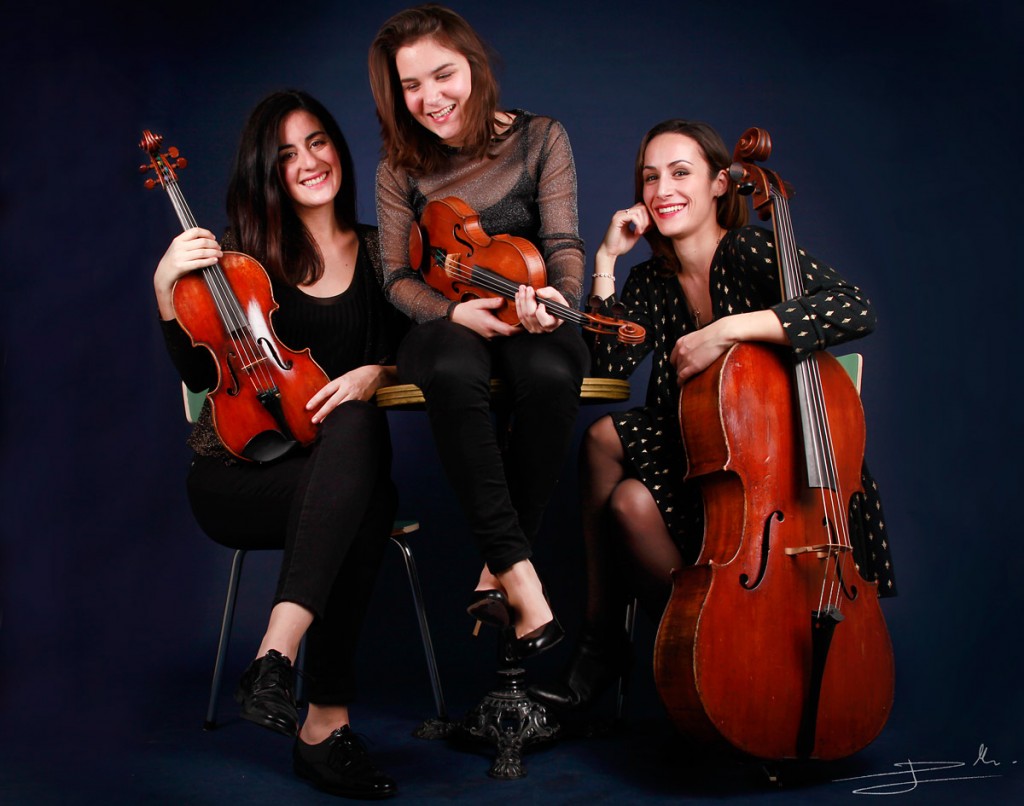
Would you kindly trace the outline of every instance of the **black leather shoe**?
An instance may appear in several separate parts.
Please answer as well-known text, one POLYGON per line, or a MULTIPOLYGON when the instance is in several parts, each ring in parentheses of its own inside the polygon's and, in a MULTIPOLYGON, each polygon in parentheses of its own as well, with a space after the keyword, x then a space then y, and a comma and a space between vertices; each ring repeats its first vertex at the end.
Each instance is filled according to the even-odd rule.
POLYGON ((515 636, 514 626, 507 627, 501 649, 501 660, 506 664, 511 665, 540 654, 553 647, 564 638, 564 631, 557 619, 552 617, 552 620, 519 638, 515 636))
POLYGON ((294 697, 295 675, 290 659, 271 649, 263 656, 253 661, 243 674, 234 698, 242 706, 240 716, 262 726, 291 737, 296 736, 298 731, 298 715, 294 697))
POLYGON ((467 611, 470 616, 483 623, 502 628, 507 627, 513 619, 513 611, 503 591, 493 589, 474 591, 471 595, 467 611))
POLYGON ((528 689, 528 695, 537 702, 564 712, 581 712, 591 707, 619 676, 627 673, 631 666, 632 644, 624 631, 614 635, 603 635, 586 627, 569 661, 559 680, 544 684, 535 684, 528 689))
POLYGON ((372 763, 364 746, 347 724, 331 733, 329 737, 319 744, 310 745, 297 738, 293 751, 294 770, 297 775, 312 782, 316 787, 326 792, 344 797, 360 799, 380 799, 393 796, 398 791, 395 781, 383 773, 372 763))

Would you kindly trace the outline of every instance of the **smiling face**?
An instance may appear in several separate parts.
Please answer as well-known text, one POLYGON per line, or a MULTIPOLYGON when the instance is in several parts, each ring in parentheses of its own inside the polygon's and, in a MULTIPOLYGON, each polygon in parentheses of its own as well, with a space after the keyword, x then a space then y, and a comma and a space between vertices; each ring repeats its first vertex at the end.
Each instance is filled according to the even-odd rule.
POLYGON ((678 239, 718 226, 716 198, 725 192, 728 180, 723 170, 712 176, 709 164, 697 142, 688 136, 675 133, 665 133, 654 137, 647 146, 644 155, 642 173, 643 199, 659 232, 669 238, 678 239))
POLYGON ((442 46, 433 37, 426 37, 399 48, 395 55, 395 63, 407 109, 416 121, 447 144, 453 146, 462 146, 463 128, 466 117, 465 105, 470 96, 472 88, 472 75, 468 60, 460 53, 442 46))
POLYGON ((313 209, 331 204, 340 189, 343 178, 340 159, 320 120, 306 110, 299 109, 292 112, 284 119, 279 128, 278 162, 282 184, 300 213, 304 209, 313 209))

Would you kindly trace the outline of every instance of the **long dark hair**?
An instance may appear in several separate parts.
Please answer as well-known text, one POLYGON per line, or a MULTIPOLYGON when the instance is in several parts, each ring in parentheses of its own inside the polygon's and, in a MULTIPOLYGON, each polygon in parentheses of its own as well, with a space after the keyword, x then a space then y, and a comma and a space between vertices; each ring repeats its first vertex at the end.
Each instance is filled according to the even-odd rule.
POLYGON ((323 258, 314 240, 296 213, 291 198, 281 182, 278 155, 280 125, 288 115, 297 110, 305 110, 318 119, 338 154, 342 172, 341 187, 334 201, 335 216, 340 225, 349 229, 356 225, 355 175, 351 153, 338 124, 322 104, 306 93, 298 90, 286 90, 273 93, 262 100, 251 113, 242 133, 227 194, 227 211, 233 234, 240 250, 258 259, 273 277, 292 286, 315 282, 323 275, 323 258))
POLYGON ((381 127, 382 153, 391 168, 401 168, 415 175, 430 174, 443 167, 449 156, 440 139, 417 122, 407 108, 395 61, 397 50, 424 38, 434 38, 439 45, 464 55, 471 67, 471 93, 465 105, 464 143, 460 151, 478 159, 485 156, 495 135, 494 125, 498 102, 499 88, 491 67, 492 51, 472 27, 457 13, 440 5, 426 4, 399 12, 384 23, 371 45, 369 55, 369 76, 381 127))
MULTIPOLYGON (((662 134, 672 133, 687 136, 696 142, 709 166, 710 178, 717 176, 721 170, 728 171, 732 161, 731 155, 717 131, 707 123, 677 119, 669 119, 658 124, 648 131, 641 143, 635 160, 635 203, 643 203, 643 175, 645 151, 652 140, 662 134)), ((730 180, 724 194, 716 199, 716 218, 719 226, 727 230, 743 226, 748 222, 747 206, 737 192, 737 185, 730 180)), ((653 253, 659 260, 659 269, 672 275, 678 271, 679 264, 670 239, 660 233, 655 226, 650 226, 644 235, 651 247, 653 253)))

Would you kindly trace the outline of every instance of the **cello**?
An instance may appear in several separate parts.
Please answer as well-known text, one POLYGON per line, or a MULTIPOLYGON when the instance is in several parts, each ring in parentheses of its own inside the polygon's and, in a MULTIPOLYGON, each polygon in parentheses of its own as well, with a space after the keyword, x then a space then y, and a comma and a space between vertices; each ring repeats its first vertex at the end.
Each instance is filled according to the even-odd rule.
MULTIPOLYGON (((195 346, 205 346, 211 353, 217 366, 218 383, 208 395, 214 427, 225 448, 236 457, 248 461, 269 462, 282 456, 297 445, 307 446, 315 440, 319 432, 304 404, 329 381, 307 349, 295 352, 278 341, 269 319, 277 307, 267 272, 253 257, 237 252, 225 251, 219 262, 178 278, 173 290, 173 306, 177 319, 195 346)), ((162 137, 145 130, 139 147, 149 155, 150 163, 139 166, 140 172, 154 171, 157 179, 149 178, 144 183, 149 190, 159 184, 166 192, 184 230, 198 226, 179 187, 175 168, 186 168, 187 162, 174 146, 161 154, 162 137)))
MULTIPOLYGON (((758 343, 739 343, 683 386, 680 399, 680 421, 687 462, 687 479, 700 482, 705 514, 704 543, 695 565, 672 571, 673 591, 658 628, 654 659, 655 680, 661 697, 678 729, 693 740, 769 760, 798 759, 834 760, 851 755, 869 744, 885 726, 893 701, 894 669, 890 640, 877 596, 877 584, 863 578, 854 562, 848 520, 851 497, 860 491, 865 429, 860 397, 839 362, 825 351, 796 359, 789 351, 758 343)), ((772 216, 784 300, 804 294, 788 204, 791 192, 778 175, 753 163, 768 158, 772 144, 766 131, 750 128, 736 146, 730 178, 749 194, 762 219, 772 216)))
MULTIPOLYGON (((508 235, 491 236, 485 232, 475 211, 461 199, 453 196, 427 202, 419 222, 412 222, 409 238, 409 254, 411 266, 420 272, 426 283, 453 301, 483 297, 500 298, 507 302, 494 312, 500 320, 512 325, 520 324, 515 306, 506 303, 514 298, 520 285, 542 288, 547 285, 546 265, 535 245, 525 238, 508 235)), ((616 336, 623 344, 641 344, 645 338, 645 329, 631 322, 601 315, 578 311, 555 301, 538 298, 550 314, 564 321, 573 322, 592 332, 616 336)))

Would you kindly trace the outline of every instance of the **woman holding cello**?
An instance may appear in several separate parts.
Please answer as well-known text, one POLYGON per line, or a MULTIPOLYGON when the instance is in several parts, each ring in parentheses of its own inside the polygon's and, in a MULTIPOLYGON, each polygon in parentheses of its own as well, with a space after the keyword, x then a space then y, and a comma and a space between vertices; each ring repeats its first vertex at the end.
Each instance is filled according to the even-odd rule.
MULTIPOLYGON (((296 739, 293 754, 295 772, 326 791, 349 797, 386 797, 397 791, 394 782, 376 768, 350 726, 349 704, 355 693, 353 655, 398 499, 390 475, 391 446, 385 415, 370 401, 379 386, 394 382, 393 352, 402 332, 401 319, 385 301, 380 288, 376 229, 356 222, 353 160, 337 123, 319 102, 299 90, 268 95, 252 112, 243 131, 228 194, 229 231, 224 245, 257 258, 268 271, 278 306, 272 324, 285 345, 308 348, 329 379, 304 405, 320 432, 317 440, 265 465, 238 460, 227 451, 213 428, 208 402, 188 441, 195 453, 187 479, 188 496, 197 520, 210 537, 229 546, 264 538, 272 547, 286 534, 286 547, 268 627, 254 660, 242 677, 237 694, 244 718, 296 739), (294 694, 295 672, 292 664, 303 636, 308 634, 305 670, 310 706, 300 730, 294 694)), ((194 227, 175 238, 156 268, 154 286, 168 351, 187 386, 195 391, 217 387, 218 373, 209 349, 192 345, 176 314, 171 295, 179 277, 217 262, 224 255, 213 233, 194 227)))
POLYGON ((420 386, 442 464, 475 536, 485 564, 467 609, 474 618, 506 629, 507 662, 515 662, 547 650, 563 637, 531 560, 531 547, 571 438, 588 354, 579 330, 550 315, 542 303, 547 298, 577 309, 582 288, 583 251, 578 233, 575 171, 566 132, 557 121, 518 110, 501 111, 485 44, 464 19, 445 7, 428 4, 400 12, 383 24, 369 51, 370 80, 382 129, 384 158, 377 171, 377 205, 387 297, 416 323, 398 349, 399 380, 420 386), (546 263, 548 288, 520 287, 514 298, 520 326, 498 319, 499 298, 449 299, 427 284, 410 263, 409 234, 429 202, 453 196, 477 213, 485 232, 523 237, 538 248, 546 263), (490 378, 501 377, 511 389, 512 429, 504 457, 490 415, 490 378))
MULTIPOLYGON (((587 555, 588 590, 584 628, 561 679, 532 687, 531 696, 565 711, 584 710, 628 667, 629 642, 622 625, 627 599, 635 594, 650 617, 659 620, 672 592, 671 571, 696 561, 704 533, 704 502, 697 483, 685 480, 686 464, 679 424, 680 385, 710 366, 734 344, 753 341, 783 346, 799 356, 869 334, 875 325, 874 313, 861 291, 828 266, 799 250, 799 265, 806 293, 788 302, 781 299, 777 253, 772 232, 747 224, 746 207, 728 173, 732 159, 719 135, 707 124, 675 119, 657 124, 642 140, 635 163, 635 204, 615 213, 595 259, 591 304, 596 310, 621 315, 647 328, 647 341, 632 348, 598 337, 593 346, 594 373, 626 378, 648 353, 653 361, 645 406, 601 418, 587 430, 582 450, 583 531, 587 555), (630 251, 643 235, 650 242, 653 256, 630 271, 620 300, 615 293, 616 259, 630 251)), ((863 501, 856 495, 851 517, 855 557, 865 579, 878 582, 881 596, 895 593, 877 487, 865 471, 863 501)))

